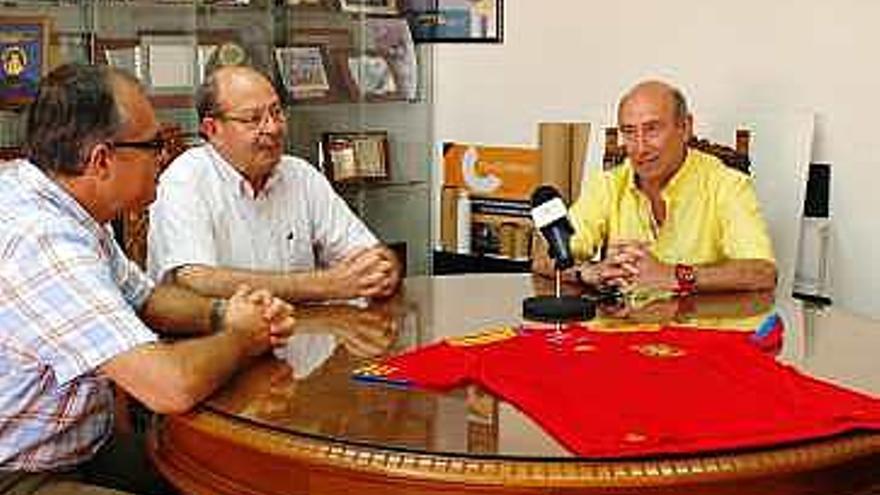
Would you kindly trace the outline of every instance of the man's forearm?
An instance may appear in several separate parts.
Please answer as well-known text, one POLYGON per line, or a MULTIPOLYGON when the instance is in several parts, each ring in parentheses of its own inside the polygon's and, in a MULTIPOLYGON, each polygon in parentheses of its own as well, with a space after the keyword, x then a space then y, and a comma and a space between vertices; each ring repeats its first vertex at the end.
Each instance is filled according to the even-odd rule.
POLYGON ((161 413, 179 413, 187 411, 219 387, 241 364, 247 357, 239 336, 230 332, 222 332, 215 335, 169 343, 158 343, 142 346, 114 358, 102 366, 103 372, 152 410, 161 413))
POLYGON ((702 292, 741 290, 773 290, 776 285, 776 268, 774 263, 768 260, 750 259, 743 259, 739 260, 729 260, 721 263, 709 265, 697 265, 696 270, 696 285, 697 291, 702 292))
POLYGON ((141 317, 151 328, 164 334, 190 335, 207 334, 212 332, 212 310, 213 298, 196 293, 186 288, 166 283, 157 286, 153 291, 141 310, 141 317))
POLYGON ((333 285, 332 280, 324 270, 301 272, 290 272, 282 273, 213 267, 202 265, 187 265, 176 270, 174 280, 179 285, 207 297, 230 297, 239 285, 245 284, 253 288, 266 289, 277 297, 292 302, 325 299, 335 297, 337 289, 333 285))

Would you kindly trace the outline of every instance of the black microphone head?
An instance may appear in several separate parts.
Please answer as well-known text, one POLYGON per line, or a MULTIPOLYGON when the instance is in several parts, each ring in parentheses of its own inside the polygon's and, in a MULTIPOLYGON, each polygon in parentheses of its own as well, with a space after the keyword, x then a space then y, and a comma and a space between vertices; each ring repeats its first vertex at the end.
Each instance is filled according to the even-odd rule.
POLYGON ((551 200, 557 198, 561 198, 561 195, 557 189, 550 185, 541 185, 534 190, 531 196, 531 206, 534 207, 538 206, 551 200))
POLYGON ((560 194, 553 186, 547 185, 538 186, 533 192, 531 199, 531 217, 536 228, 540 231, 547 242, 549 256, 555 260, 557 269, 566 269, 574 265, 574 261, 569 244, 569 240, 574 230, 568 218, 567 209, 560 194))

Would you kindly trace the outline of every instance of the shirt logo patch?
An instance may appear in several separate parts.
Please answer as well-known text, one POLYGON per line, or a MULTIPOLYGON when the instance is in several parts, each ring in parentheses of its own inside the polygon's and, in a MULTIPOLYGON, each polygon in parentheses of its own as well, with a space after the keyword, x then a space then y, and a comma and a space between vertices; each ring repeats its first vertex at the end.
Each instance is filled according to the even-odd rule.
POLYGON ((635 345, 629 348, 645 356, 649 357, 666 359, 667 358, 674 358, 682 356, 686 354, 684 350, 678 347, 664 343, 651 343, 653 344, 635 345))

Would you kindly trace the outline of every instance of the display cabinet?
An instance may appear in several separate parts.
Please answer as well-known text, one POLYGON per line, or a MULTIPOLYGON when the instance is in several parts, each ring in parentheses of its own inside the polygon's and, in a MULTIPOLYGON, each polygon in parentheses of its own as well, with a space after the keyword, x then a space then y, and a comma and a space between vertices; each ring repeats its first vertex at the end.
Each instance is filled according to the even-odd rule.
POLYGON ((431 144, 431 87, 432 53, 429 45, 415 45, 406 20, 406 4, 398 1, 276 0, 18 0, 5 3, 0 18, 0 56, 4 57, 0 90, 0 159, 18 156, 23 138, 21 129, 28 98, 41 74, 64 62, 78 61, 122 67, 134 73, 147 88, 162 123, 172 126, 187 143, 197 143, 197 119, 193 104, 194 90, 208 71, 221 64, 250 64, 270 75, 288 111, 287 152, 305 158, 325 172, 352 207, 385 243, 406 243, 408 273, 427 273, 430 244, 431 144), (30 71, 11 75, 6 60, 17 46, 27 55, 30 71))

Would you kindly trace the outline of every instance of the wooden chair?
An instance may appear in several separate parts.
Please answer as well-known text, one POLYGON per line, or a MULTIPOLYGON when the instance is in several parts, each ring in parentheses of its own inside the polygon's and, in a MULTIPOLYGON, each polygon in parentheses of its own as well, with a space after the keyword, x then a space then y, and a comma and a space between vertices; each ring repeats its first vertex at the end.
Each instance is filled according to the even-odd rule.
MULTIPOLYGON (((744 173, 750 175, 751 162, 749 156, 749 150, 751 134, 749 130, 737 129, 735 135, 735 147, 731 147, 721 144, 711 142, 706 139, 701 139, 694 136, 688 142, 688 146, 713 155, 719 158, 723 163, 744 173)), ((624 145, 619 143, 619 136, 617 127, 607 127, 605 131, 605 144, 603 158, 603 169, 609 169, 622 163, 626 157, 626 150, 624 145)))

